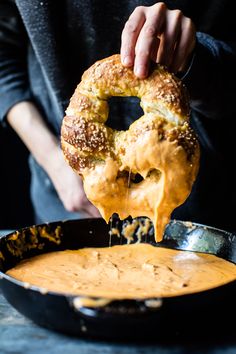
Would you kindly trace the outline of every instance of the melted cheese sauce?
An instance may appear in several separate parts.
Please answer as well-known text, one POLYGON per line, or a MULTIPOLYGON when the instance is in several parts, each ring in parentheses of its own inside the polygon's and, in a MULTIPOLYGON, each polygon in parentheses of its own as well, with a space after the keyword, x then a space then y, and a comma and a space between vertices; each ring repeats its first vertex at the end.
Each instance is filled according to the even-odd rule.
POLYGON ((47 253, 22 261, 15 267, 9 270, 7 274, 19 280, 41 288, 62 293, 99 297, 104 297, 108 299, 122 299, 162 297, 168 297, 197 292, 222 285, 236 279, 236 266, 232 263, 212 255, 186 251, 180 251, 152 246, 148 244, 132 244, 101 248, 88 248, 47 253))
POLYGON ((116 141, 116 151, 119 158, 119 162, 112 158, 108 157, 104 163, 99 163, 92 169, 86 169, 83 171, 84 183, 84 187, 87 197, 98 209, 104 219, 108 222, 113 213, 117 213, 122 220, 130 216, 134 218, 140 216, 145 216, 150 218, 154 225, 156 241, 161 241, 163 236, 164 229, 170 218, 171 212, 185 201, 191 191, 193 182, 196 176, 198 165, 198 157, 197 153, 192 162, 188 161, 186 151, 175 141, 171 142, 167 140, 158 142, 156 130, 148 130, 146 126, 147 122, 144 116, 130 126, 129 131, 120 132, 116 141), (140 174, 144 179, 138 183, 133 183, 130 179, 130 172, 140 174), (120 173, 129 170, 129 177, 125 176, 120 173), (140 129, 140 135, 135 131, 140 129))

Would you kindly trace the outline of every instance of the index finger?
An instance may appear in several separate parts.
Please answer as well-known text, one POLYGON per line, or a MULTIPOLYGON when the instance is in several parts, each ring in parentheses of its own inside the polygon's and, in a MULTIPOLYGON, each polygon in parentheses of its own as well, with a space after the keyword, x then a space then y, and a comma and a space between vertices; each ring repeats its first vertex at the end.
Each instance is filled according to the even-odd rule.
POLYGON ((135 9, 126 23, 122 32, 121 41, 121 61, 123 65, 128 67, 133 66, 135 54, 135 45, 141 29, 145 21, 144 7, 139 6, 135 9))
POLYGON ((157 53, 158 49, 158 34, 160 33, 163 26, 165 22, 165 18, 166 6, 161 4, 155 5, 149 8, 147 12, 147 16, 146 21, 141 30, 136 44, 135 53, 136 54, 135 58, 134 73, 140 78, 145 78, 148 74, 149 64, 153 56, 157 56, 153 53, 154 49, 157 53))

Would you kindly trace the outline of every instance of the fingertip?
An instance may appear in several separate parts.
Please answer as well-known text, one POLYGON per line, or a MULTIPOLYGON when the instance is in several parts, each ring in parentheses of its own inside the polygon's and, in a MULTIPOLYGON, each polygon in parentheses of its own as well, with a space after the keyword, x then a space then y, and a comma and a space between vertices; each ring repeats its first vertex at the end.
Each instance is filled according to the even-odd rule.
POLYGON ((133 63, 131 56, 124 56, 122 59, 122 64, 126 67, 130 67, 134 64, 133 63))
POLYGON ((145 79, 148 75, 144 73, 136 74, 135 72, 135 76, 139 79, 145 79))
POLYGON ((134 68, 134 72, 135 76, 141 79, 143 79, 147 77, 148 75, 148 71, 147 67, 142 65, 139 65, 134 68))

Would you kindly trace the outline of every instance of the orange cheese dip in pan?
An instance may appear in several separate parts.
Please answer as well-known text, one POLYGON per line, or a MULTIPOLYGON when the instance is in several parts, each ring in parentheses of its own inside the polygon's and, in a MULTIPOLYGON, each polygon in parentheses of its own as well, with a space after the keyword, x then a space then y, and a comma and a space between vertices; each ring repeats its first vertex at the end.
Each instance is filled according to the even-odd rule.
POLYGON ((141 299, 157 297, 168 297, 198 292, 225 284, 236 279, 236 266, 232 263, 213 255, 187 251, 181 251, 158 247, 143 243, 130 244, 101 248, 87 248, 76 250, 68 250, 48 253, 30 258, 21 262, 13 268, 7 271, 7 274, 19 280, 54 292, 97 297, 104 297, 110 299, 141 299))

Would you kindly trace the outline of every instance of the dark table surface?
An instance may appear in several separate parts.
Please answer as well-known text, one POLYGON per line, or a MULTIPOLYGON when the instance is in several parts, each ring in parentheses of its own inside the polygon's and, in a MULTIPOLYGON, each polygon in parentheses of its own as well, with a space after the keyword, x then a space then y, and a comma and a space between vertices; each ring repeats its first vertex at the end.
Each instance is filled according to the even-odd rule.
MULTIPOLYGON (((236 330, 235 337, 226 338, 216 338, 206 342, 200 340, 201 336, 201 327, 199 324, 199 340, 195 341, 180 342, 178 343, 173 341, 162 343, 160 341, 155 343, 131 343, 111 342, 101 341, 93 339, 87 339, 71 337, 42 328, 33 323, 18 312, 6 301, 0 289, 0 354, 40 354, 44 353, 49 354, 72 354, 76 353, 83 354, 137 354, 150 354, 154 353, 163 354, 205 354, 236 354, 236 330)), ((8 233, 1 230, 0 235, 8 233)), ((233 322, 232 327, 235 323, 233 318, 233 322)))

